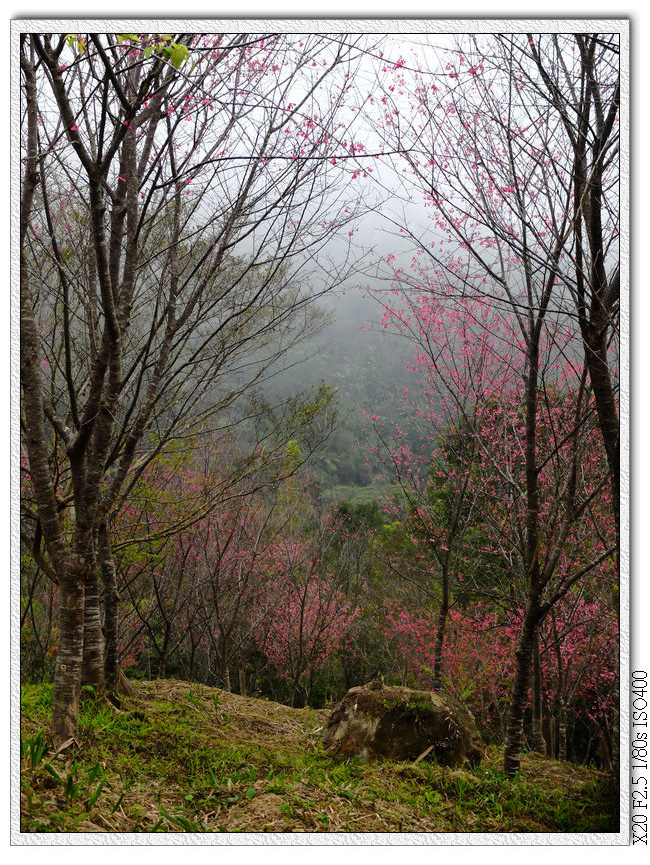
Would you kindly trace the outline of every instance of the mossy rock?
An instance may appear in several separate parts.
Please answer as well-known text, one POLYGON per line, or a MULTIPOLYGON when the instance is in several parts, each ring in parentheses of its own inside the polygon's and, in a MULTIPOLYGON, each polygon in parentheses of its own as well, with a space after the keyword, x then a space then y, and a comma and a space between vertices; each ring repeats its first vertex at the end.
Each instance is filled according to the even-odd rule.
POLYGON ((323 740, 324 747, 329 751, 346 757, 359 756, 368 760, 381 758, 399 761, 431 759, 448 766, 479 765, 483 755, 481 738, 472 715, 462 704, 446 692, 422 691, 401 687, 374 683, 350 689, 342 700, 334 709, 329 719, 323 740))

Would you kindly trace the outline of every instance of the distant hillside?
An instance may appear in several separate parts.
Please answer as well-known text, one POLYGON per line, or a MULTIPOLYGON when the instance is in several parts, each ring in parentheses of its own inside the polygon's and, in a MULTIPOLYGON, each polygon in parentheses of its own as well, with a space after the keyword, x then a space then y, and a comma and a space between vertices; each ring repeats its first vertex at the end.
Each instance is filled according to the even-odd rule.
POLYGON ((415 348, 405 339, 380 327, 381 311, 378 305, 360 290, 353 290, 341 296, 331 296, 324 307, 332 317, 331 322, 314 338, 303 343, 283 359, 284 371, 277 371, 262 390, 273 395, 293 394, 322 381, 338 389, 340 415, 339 425, 315 471, 326 496, 339 486, 351 488, 350 497, 368 498, 368 493, 355 493, 355 488, 366 488, 373 484, 373 472, 366 464, 369 422, 363 414, 377 415, 388 427, 400 417, 400 403, 405 387, 414 388, 414 375, 406 367, 413 356, 415 348))

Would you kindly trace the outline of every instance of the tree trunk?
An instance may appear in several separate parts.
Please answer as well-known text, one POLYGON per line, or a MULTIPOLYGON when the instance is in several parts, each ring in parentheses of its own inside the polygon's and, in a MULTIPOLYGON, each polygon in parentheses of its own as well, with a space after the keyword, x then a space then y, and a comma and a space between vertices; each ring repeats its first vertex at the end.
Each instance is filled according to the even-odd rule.
POLYGON ((242 665, 239 669, 239 688, 241 696, 247 696, 246 675, 246 670, 242 665))
POLYGON ((603 326, 597 332, 595 326, 582 324, 583 341, 585 346, 585 358, 596 404, 598 419, 611 476, 612 511, 614 516, 617 546, 620 546, 620 431, 618 413, 612 380, 608 362, 607 341, 608 330, 603 326))
POLYGON ((613 764, 611 756, 610 749, 606 736, 601 728, 599 734, 597 752, 600 759, 603 770, 609 773, 611 773, 613 769, 613 764))
POLYGON ((118 616, 118 604, 119 596, 117 590, 116 571, 112 553, 109 529, 106 524, 102 523, 99 528, 99 555, 102 579, 104 588, 103 596, 104 612, 104 636, 105 640, 104 657, 104 673, 106 686, 110 692, 115 692, 118 687, 118 673, 119 669, 118 646, 119 631, 118 616))
POLYGON ((61 579, 59 607, 59 643, 56 662, 52 712, 52 734, 55 747, 59 747, 71 739, 78 740, 78 722, 83 652, 84 626, 84 564, 76 555, 66 575, 61 579))
POLYGON ((449 606, 449 574, 445 567, 442 574, 442 596, 441 603, 438 615, 437 628, 434 650, 434 666, 433 689, 437 691, 442 689, 443 663, 442 657, 449 606))
POLYGON ((194 641, 192 631, 190 631, 190 648, 189 661, 187 671, 187 677, 189 681, 193 681, 195 658, 196 651, 197 645, 194 641))
POLYGON ((567 726, 566 707, 563 699, 560 697, 558 700, 557 720, 558 736, 558 750, 557 757, 559 761, 565 762, 567 758, 567 726))
POLYGON ((541 665, 539 645, 539 629, 535 628, 533 651, 532 712, 532 750, 545 755, 547 752, 547 748, 543 733, 542 679, 541 665))
POLYGON ((86 570, 84 597, 84 632, 83 645, 82 684, 91 684, 98 694, 103 694, 105 689, 104 668, 104 642, 101 625, 101 617, 99 583, 98 572, 96 558, 93 551, 86 570))
MULTIPOLYGON (((519 771, 524 717, 531 681, 535 641, 541 616, 539 607, 542 584, 539 560, 539 518, 540 510, 539 469, 537 459, 537 417, 541 329, 544 319, 544 312, 541 308, 534 319, 532 309, 529 313, 526 359, 528 365, 525 388, 526 408, 525 448, 526 492, 525 564, 526 586, 526 605, 517 645, 515 675, 510 703, 504 755, 504 769, 508 777, 513 777, 519 771)), ((551 297, 547 286, 546 297, 551 297)))
MULTIPOLYGON (((30 281, 30 269, 25 256, 29 222, 31 218, 35 190, 39 183, 38 112, 33 48, 29 57, 21 51, 21 68, 25 77, 25 100, 27 127, 26 161, 20 209, 20 340, 21 418, 30 473, 37 505, 40 526, 58 583, 57 601, 59 629, 52 713, 52 732, 55 748, 78 735, 78 714, 83 648, 84 599, 84 571, 81 560, 71 559, 62 528, 50 464, 49 447, 45 437, 45 406, 41 364, 40 332, 35 315, 38 303, 30 281)), ((64 439, 69 432, 57 417, 56 424, 64 439)))
POLYGON ((158 665, 157 678, 162 679, 166 678, 166 667, 168 656, 169 635, 169 631, 167 630, 164 637, 162 647, 159 653, 158 665))
POLYGON ((223 683, 223 689, 229 693, 232 693, 232 687, 229 666, 229 656, 225 645, 222 649, 220 659, 221 676, 223 683))
POLYGON ((552 759, 556 757, 558 748, 557 725, 557 718, 555 714, 550 713, 548 719, 547 756, 552 759))
POLYGON ((614 714, 612 738, 612 747, 611 770, 618 784, 620 777, 620 685, 619 674, 617 665, 614 687, 614 714))
POLYGON ((524 717, 531 681, 534 639, 536 622, 531 612, 527 611, 524 617, 520 631, 516 653, 515 675, 509 710, 509 714, 506 732, 504 759, 504 768, 508 777, 512 778, 520 769, 520 755, 523 737, 523 727, 524 717))

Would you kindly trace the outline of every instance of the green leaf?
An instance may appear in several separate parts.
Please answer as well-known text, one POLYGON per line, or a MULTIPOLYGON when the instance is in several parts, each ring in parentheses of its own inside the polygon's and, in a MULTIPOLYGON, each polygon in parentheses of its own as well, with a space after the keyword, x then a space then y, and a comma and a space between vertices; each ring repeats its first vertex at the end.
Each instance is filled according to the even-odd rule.
POLYGON ((64 782, 59 774, 50 763, 44 764, 44 769, 50 773, 55 779, 61 783, 64 782))
POLYGON ((95 805, 102 791, 106 779, 102 779, 93 794, 89 798, 87 804, 87 810, 88 810, 95 805))
POLYGON ((179 69, 182 63, 186 60, 189 50, 186 45, 173 43, 169 49, 169 57, 173 66, 177 69, 179 69))
POLYGON ((80 55, 85 50, 86 44, 84 39, 76 34, 66 34, 65 38, 66 44, 70 47, 76 46, 80 55))

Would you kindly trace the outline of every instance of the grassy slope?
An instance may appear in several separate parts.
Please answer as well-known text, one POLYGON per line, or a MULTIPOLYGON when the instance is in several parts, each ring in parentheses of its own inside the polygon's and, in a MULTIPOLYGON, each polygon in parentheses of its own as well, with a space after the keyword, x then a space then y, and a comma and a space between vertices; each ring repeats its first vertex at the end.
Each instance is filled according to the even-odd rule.
POLYGON ((80 744, 75 754, 40 756, 38 733, 47 727, 51 692, 48 686, 25 686, 22 697, 21 832, 182 832, 618 832, 618 799, 604 774, 587 768, 550 761, 533 754, 523 755, 521 774, 510 783, 500 771, 502 752, 491 749, 481 767, 470 772, 449 769, 424 761, 413 764, 348 762, 327 756, 319 743, 329 710, 293 709, 268 701, 228 694, 218 689, 174 681, 137 682, 137 697, 124 700, 120 713, 105 702, 86 695, 82 708, 80 744))

